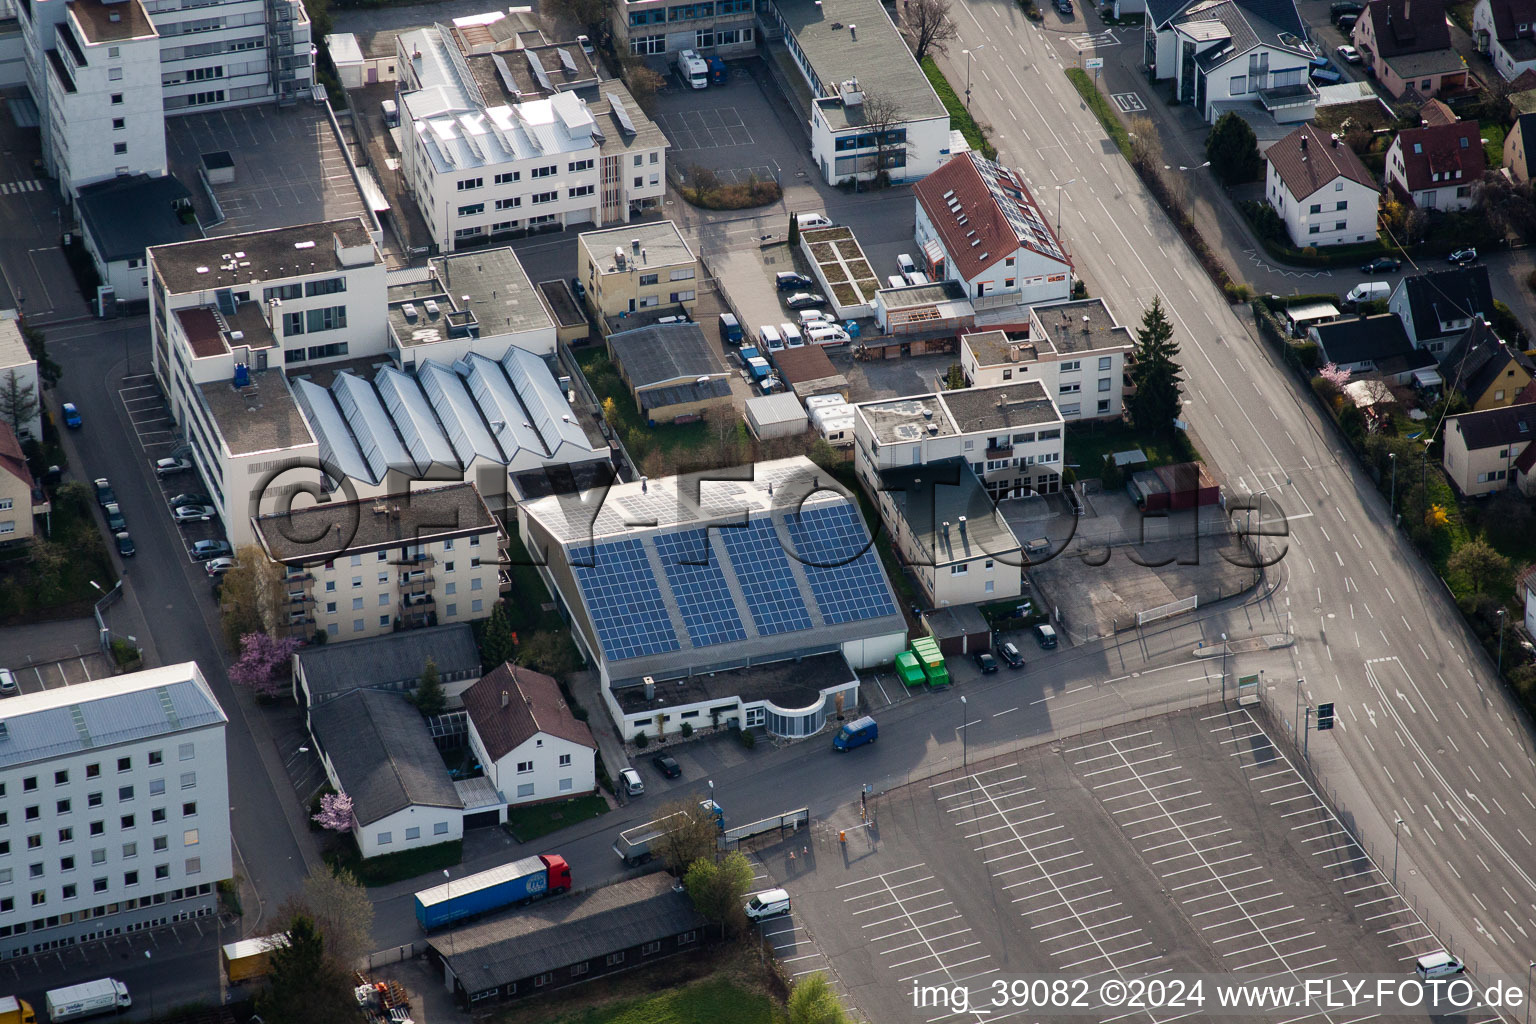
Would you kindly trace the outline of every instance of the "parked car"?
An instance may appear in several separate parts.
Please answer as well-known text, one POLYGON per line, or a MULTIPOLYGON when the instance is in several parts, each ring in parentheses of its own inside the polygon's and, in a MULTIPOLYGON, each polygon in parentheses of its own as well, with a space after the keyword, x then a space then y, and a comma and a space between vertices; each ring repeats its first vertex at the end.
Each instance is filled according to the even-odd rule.
POLYGON ((1359 14, 1355 13, 1349 13, 1340 16, 1336 19, 1336 23, 1341 32, 1347 33, 1351 32, 1359 18, 1359 14))
POLYGON ((1063 17, 1070 18, 1073 16, 1073 9, 1072 0, 1054 0, 1054 5, 1056 9, 1063 17))
POLYGON ((626 795, 631 796, 643 795, 645 790, 643 781, 637 771, 632 768, 623 768, 620 773, 620 782, 624 789, 626 795))
POLYGON ((1330 6, 1330 18, 1335 21, 1346 15, 1358 15, 1364 11, 1364 4, 1355 0, 1336 0, 1330 6))
POLYGON ((1041 623, 1034 628, 1037 641, 1042 649, 1055 649, 1058 645, 1058 636, 1052 625, 1041 623))
POLYGON ((1025 667, 1025 660, 1016 645, 1010 641, 1001 645, 999 649, 999 655, 1006 664, 1012 669, 1021 669, 1025 667))
POLYGON ((205 572, 210 577, 219 577, 231 570, 237 564, 232 557, 219 557, 205 563, 205 572))
POLYGON ((74 403, 67 402, 63 404, 61 409, 64 422, 66 426, 71 429, 79 429, 83 422, 77 407, 74 403))
POLYGON ((194 543, 191 550, 191 556, 198 561, 208 561, 215 558, 232 556, 232 549, 228 542, 221 540, 201 540, 194 543))
POLYGON ((775 274, 776 288, 781 291, 792 291, 798 289, 810 287, 816 282, 808 276, 795 272, 779 272, 775 274))
POLYGON ((677 761, 669 755, 663 754, 658 754, 652 760, 653 765, 667 778, 678 778, 681 774, 681 768, 677 761))
POLYGON ((974 660, 980 671, 984 674, 992 674, 997 672, 999 668, 996 658, 988 652, 977 652, 974 656, 974 660))
POLYGON ((1478 262, 1479 258, 1477 250, 1473 247, 1468 247, 1456 251, 1450 254, 1447 261, 1458 266, 1464 267, 1478 262))
POLYGON ((594 56, 595 50, 587 35, 582 34, 576 36, 576 40, 582 49, 586 56, 590 58, 594 56))
POLYGON ((1368 274, 1398 272, 1401 268, 1401 260, 1390 257, 1380 257, 1362 265, 1361 272, 1368 274))
POLYGON ((0 668, 0 698, 15 696, 20 692, 18 682, 12 671, 4 668, 0 668))
POLYGON ((93 481, 96 493, 96 499, 101 506, 116 502, 115 494, 107 478, 98 478, 93 481))
POLYGON ((1341 73, 1325 60, 1314 61, 1310 76, 1315 81, 1331 84, 1341 81, 1343 77, 1341 73))
POLYGON ((791 912, 791 899, 786 890, 780 888, 764 891, 753 895, 744 908, 746 916, 753 921, 791 912))
POLYGON ((798 227, 803 230, 831 227, 835 226, 834 222, 823 213, 803 213, 795 215, 798 227))
POLYGON ((820 323, 830 323, 834 322, 830 314, 823 311, 811 309, 800 310, 798 315, 800 327, 810 327, 820 323))
POLYGON ((1360 64, 1362 59, 1360 54, 1356 48, 1351 45, 1346 44, 1337 47, 1336 52, 1345 62, 1352 64, 1360 64))
POLYGON ((579 277, 573 277, 570 282, 573 295, 578 303, 583 303, 585 300, 586 290, 579 277))
POLYGON ((162 477, 192 469, 192 464, 190 460, 183 458, 163 458, 156 461, 155 472, 162 477))
POLYGON ((796 292, 785 299, 785 305, 791 309, 800 309, 821 306, 826 304, 826 298, 819 294, 804 292, 796 292))
POLYGON ((117 549, 121 557, 133 557, 136 553, 136 547, 128 532, 124 531, 115 534, 115 538, 117 549))
POLYGON ((109 530, 115 533, 126 529, 126 522, 119 505, 114 502, 103 506, 109 530))
POLYGON ((210 521, 214 515, 214 509, 208 506, 200 505, 184 505, 175 508, 173 514, 177 523, 182 524, 210 521))
POLYGON ((211 500, 208 496, 194 492, 189 492, 176 495, 171 498, 169 504, 173 509, 189 505, 211 505, 211 500))

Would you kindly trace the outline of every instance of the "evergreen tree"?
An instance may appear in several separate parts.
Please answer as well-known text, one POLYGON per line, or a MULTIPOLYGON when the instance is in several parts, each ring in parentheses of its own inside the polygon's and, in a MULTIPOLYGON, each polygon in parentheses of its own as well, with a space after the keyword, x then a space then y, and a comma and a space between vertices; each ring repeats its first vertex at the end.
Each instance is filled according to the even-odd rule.
POLYGON ((1258 150, 1256 136, 1251 126, 1237 113, 1229 111, 1218 120, 1207 137, 1205 151, 1213 171, 1226 186, 1254 180, 1262 168, 1263 162, 1258 150))
POLYGON ((24 385, 15 371, 8 371, 5 376, 0 377, 0 420, 10 425, 13 431, 20 438, 24 427, 30 429, 32 417, 38 413, 39 405, 35 386, 29 383, 24 385))
POLYGON ((1157 435, 1170 434, 1181 411, 1182 368, 1176 360, 1179 348, 1173 337, 1173 329, 1162 308, 1159 299, 1155 299, 1144 315, 1135 346, 1136 362, 1131 372, 1133 382, 1137 390, 1128 403, 1132 419, 1138 430, 1157 435))
POLYGON ((515 653, 509 616, 504 602, 497 602, 485 627, 481 643, 482 663, 484 670, 489 671, 512 659, 515 653))
POLYGON ((296 915, 291 921, 287 930, 288 943, 273 949, 270 954, 271 971, 268 989, 259 1002, 260 1013, 266 1020, 283 1024, 327 1024, 356 1017, 357 1009, 349 978, 326 958, 323 939, 312 919, 304 915, 296 915))
POLYGON ((432 716, 442 714, 446 707, 446 696, 440 681, 439 673, 434 659, 428 658, 413 700, 419 711, 424 715, 432 716))
POLYGON ((788 236, 788 243, 792 248, 798 246, 800 237, 799 232, 798 217, 796 213, 791 213, 789 221, 788 236))

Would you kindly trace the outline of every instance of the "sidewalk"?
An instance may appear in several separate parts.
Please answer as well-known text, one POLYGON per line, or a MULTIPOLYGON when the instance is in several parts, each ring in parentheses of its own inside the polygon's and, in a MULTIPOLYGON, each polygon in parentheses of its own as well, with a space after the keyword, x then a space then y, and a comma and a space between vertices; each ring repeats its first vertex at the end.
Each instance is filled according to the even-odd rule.
MULTIPOLYGON (((609 777, 617 782, 621 770, 629 766, 629 759, 625 747, 612 723, 612 718, 600 691, 601 683, 597 672, 590 670, 570 674, 568 681, 573 696, 589 714, 588 722, 609 777)), ((619 807, 628 803, 627 796, 620 791, 610 798, 610 802, 619 807)))

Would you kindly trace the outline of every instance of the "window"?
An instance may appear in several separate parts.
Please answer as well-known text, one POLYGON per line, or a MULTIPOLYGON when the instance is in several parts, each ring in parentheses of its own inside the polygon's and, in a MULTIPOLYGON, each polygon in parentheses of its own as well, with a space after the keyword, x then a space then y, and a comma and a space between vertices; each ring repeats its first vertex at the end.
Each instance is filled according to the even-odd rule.
POLYGON ((677 935, 677 945, 684 945, 691 944, 696 941, 696 931, 692 930, 677 935))
POLYGON ((23 780, 23 792, 30 792, 35 791, 38 787, 38 781, 36 777, 28 777, 23 780))
POLYGON ((92 884, 94 893, 103 893, 107 891, 108 887, 108 878, 98 878, 93 880, 92 884))
POLYGON ((522 761, 517 763, 516 771, 519 774, 531 773, 534 768, 533 761, 522 761))
POLYGON ((67 770, 61 770, 54 773, 54 782, 55 786, 68 784, 69 780, 69 776, 67 770))
POLYGON ((1336 203, 1335 210, 1338 211, 1345 211, 1348 205, 1347 200, 1341 200, 1336 203))
POLYGON ((114 143, 113 151, 115 155, 124 155, 127 153, 128 149, 127 143, 123 142, 114 143))
POLYGON ((108 77, 110 81, 121 81, 123 78, 123 70, 120 68, 110 68, 108 77))
POLYGON ((1109 400, 1099 400, 1097 406, 1097 412, 1100 414, 1105 414, 1109 412, 1111 404, 1109 400))
POLYGON ((449 824, 446 822, 439 822, 434 824, 433 829, 433 835, 446 835, 449 831, 449 824))
POLYGON ((388 831, 377 833, 377 845, 389 845, 392 841, 392 833, 388 831))
POLYGON ((499 199, 495 201, 495 208, 497 211, 517 208, 521 206, 521 197, 513 197, 509 198, 499 199))
MULTIPOLYGON (((631 55, 636 56, 652 55, 664 53, 666 48, 666 38, 664 34, 639 37, 631 37, 630 42, 631 55)), ((643 15, 644 11, 631 14, 632 18, 643 15)), ((637 164, 640 160, 640 156, 636 156, 637 164)))
POLYGON ((678 303, 692 301, 695 299, 696 295, 695 291, 691 289, 689 290, 670 293, 669 301, 672 303, 678 303))
POLYGON ((25 820, 30 821, 38 820, 40 817, 40 807, 36 805, 25 807, 24 814, 25 820))
POLYGON ((534 796, 535 786, 533 783, 518 784, 517 791, 517 797, 521 799, 534 796))
POLYGON ((121 105, 123 101, 123 94, 119 93, 114 93, 110 95, 110 103, 113 105, 121 105))
POLYGON ((124 873, 124 886, 136 886, 138 883, 138 871, 130 871, 124 873))
POLYGON ((1112 363, 1112 357, 1108 356, 1104 356, 1099 358, 1098 369, 1101 371, 1106 371, 1111 369, 1112 363))
POLYGON ((305 295, 311 297, 342 293, 346 291, 346 279, 342 277, 335 277, 305 283, 305 295))
POLYGON ((347 325, 346 306, 336 306, 310 310, 306 311, 306 328, 309 333, 345 328, 347 325))
POLYGON ((1081 382, 1068 382, 1060 384, 1059 393, 1063 395, 1080 393, 1081 389, 1081 382))
POLYGON ((1344 181, 1340 180, 1335 182, 1334 189, 1336 191, 1342 191, 1344 186, 1343 182, 1344 181))
POLYGON ((355 589, 360 588, 362 584, 362 576, 352 577, 351 586, 355 589))
MULTIPOLYGON (((88 764, 86 767, 86 778, 94 778, 100 775, 100 764, 88 764)), ((3 789, 0 789, 0 796, 3 796, 3 789)))
POLYGON ((461 179, 457 182, 457 191, 463 191, 477 189, 483 186, 483 178, 479 177, 473 177, 475 178, 461 179))
POLYGON ((658 941, 653 941, 642 944, 641 955, 651 955, 660 951, 662 944, 658 941))
POLYGON ((1098 382, 1098 391, 1102 393, 1111 391, 1112 382, 1112 378, 1100 378, 1098 382))
POLYGON ((571 765, 572 761, 572 754, 559 754, 558 765, 560 767, 567 767, 571 765))
POLYGON ((1322 208, 1321 203, 1311 204, 1309 211, 1310 214, 1319 214, 1322 208))
POLYGON ((164 836, 158 836, 153 838, 153 850, 156 852, 165 852, 168 848, 168 837, 164 836))
POLYGON ((950 572, 952 576, 965 575, 968 573, 968 565, 964 564, 951 566, 950 572))
POLYGON ((606 966, 614 966, 624 962, 625 958, 625 953, 621 951, 614 953, 608 954, 606 958, 606 966))
POLYGON ((1310 225, 1308 232, 1310 234, 1320 234, 1321 229, 1319 225, 1310 225))
POLYGON ((135 828, 135 815, 124 815, 120 817, 120 828, 125 830, 135 828))
POLYGON ((592 169, 594 165, 594 160, 589 158, 584 160, 573 161, 568 164, 568 172, 578 172, 592 169))
POLYGON ((485 208, 484 203, 477 203, 458 207, 457 215, 460 217, 466 217, 478 215, 483 213, 485 208))
POLYGON ((549 192, 535 193, 530 198, 530 203, 534 205, 552 202, 558 200, 558 192, 554 191, 549 192))
POLYGON ((89 824, 89 834, 92 836, 99 836, 104 835, 105 829, 104 821, 96 821, 89 824))
POLYGON ((1347 221, 1337 221, 1335 224, 1334 230, 1339 231, 1343 231, 1347 229, 1347 221))
POLYGON ((134 798, 134 787, 130 786, 120 786, 117 799, 121 802, 130 801, 134 798))
POLYGON ((46 891, 36 891, 31 894, 31 905, 36 906, 40 906, 46 903, 46 891))
POLYGON ((180 780, 180 788, 184 790, 196 787, 196 777, 195 772, 186 772, 181 775, 180 780))
POLYGON ((58 835, 58 841, 61 843, 68 843, 73 841, 73 832, 72 828, 64 828, 59 830, 58 835))
POLYGON ((160 880, 167 879, 169 876, 169 865, 155 865, 155 879, 160 880))
POLYGON ((189 816, 195 816, 197 813, 197 805, 194 800, 193 802, 185 802, 182 806, 182 814, 184 817, 189 816))
POLYGON ((359 597, 353 599, 352 610, 363 610, 363 598, 359 597))
POLYGON ((514 183, 520 180, 520 171, 513 171, 499 173, 495 175, 494 184, 501 185, 510 183, 514 183))
POLYGON ((201 869, 200 857, 192 857, 185 860, 185 873, 189 875, 195 875, 200 873, 201 869))
POLYGON ((540 167, 532 169, 530 176, 536 179, 554 175, 558 170, 557 164, 544 167, 540 167))
POLYGON ((643 177, 639 176, 636 176, 633 183, 635 188, 643 187, 644 181, 643 177))
POLYGON ((418 839, 420 838, 420 827, 408 827, 405 832, 405 837, 407 841, 418 839))
POLYGON ((585 185, 568 189, 568 198, 578 198, 593 195, 595 191, 595 185, 585 185))
POLYGON ((43 876, 45 869, 43 863, 34 863, 29 866, 29 877, 38 878, 43 876))

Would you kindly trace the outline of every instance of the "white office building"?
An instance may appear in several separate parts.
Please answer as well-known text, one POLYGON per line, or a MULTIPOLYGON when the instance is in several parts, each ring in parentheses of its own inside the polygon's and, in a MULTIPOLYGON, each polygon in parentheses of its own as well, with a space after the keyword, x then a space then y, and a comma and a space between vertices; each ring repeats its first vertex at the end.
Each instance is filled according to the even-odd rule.
POLYGON ((22 30, 27 85, 39 109, 45 165, 69 198, 80 186, 119 174, 164 174, 166 169, 165 122, 166 114, 268 101, 291 102, 309 93, 314 77, 309 19, 300 0, 146 0, 18 0, 13 6, 22 30))
POLYGON ((226 717, 195 663, 190 662, 16 696, 6 701, 0 739, 0 957, 20 956, 217 913, 216 883, 233 875, 225 737, 226 717))
POLYGON ((521 34, 499 42, 491 38, 482 17, 469 24, 439 25, 398 35, 401 174, 438 246, 444 251, 532 230, 582 224, 627 223, 633 213, 659 205, 665 190, 665 137, 618 81, 601 81, 587 56, 577 44, 524 47, 521 34))

